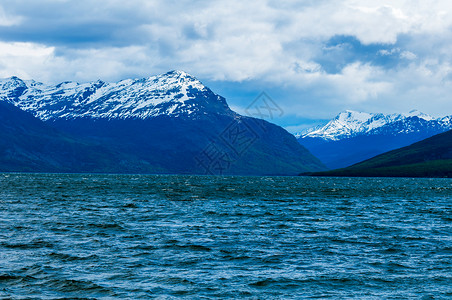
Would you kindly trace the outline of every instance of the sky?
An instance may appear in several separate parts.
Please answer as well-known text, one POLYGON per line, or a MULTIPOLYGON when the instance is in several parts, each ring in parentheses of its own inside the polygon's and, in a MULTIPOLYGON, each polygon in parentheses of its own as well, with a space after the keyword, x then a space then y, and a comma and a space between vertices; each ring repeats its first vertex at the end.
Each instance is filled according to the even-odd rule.
POLYGON ((215 92, 225 97, 232 108, 241 113, 264 91, 283 112, 271 120, 292 132, 321 123, 348 109, 368 112, 403 113, 416 109, 438 117, 452 114, 452 3, 448 0, 377 0, 257 0, 253 1, 219 0, 204 1, 110 0, 97 1, 93 0, 1 0, 0 5, 0 77, 16 76, 46 83, 58 83, 64 81, 88 82, 100 79, 113 82, 128 78, 140 78, 163 73, 172 70, 183 70, 196 77, 215 92))

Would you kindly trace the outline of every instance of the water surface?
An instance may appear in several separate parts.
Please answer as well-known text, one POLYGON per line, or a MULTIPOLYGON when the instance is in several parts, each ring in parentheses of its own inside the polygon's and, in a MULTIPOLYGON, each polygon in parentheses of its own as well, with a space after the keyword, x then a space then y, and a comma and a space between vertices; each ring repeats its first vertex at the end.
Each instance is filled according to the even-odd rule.
POLYGON ((265 177, 152 176, 136 175, 0 174, 0 298, 27 299, 87 298, 92 299, 130 298, 195 299, 226 298, 277 299, 324 298, 376 298, 403 299, 408 297, 440 299, 452 297, 452 179, 412 179, 265 177))

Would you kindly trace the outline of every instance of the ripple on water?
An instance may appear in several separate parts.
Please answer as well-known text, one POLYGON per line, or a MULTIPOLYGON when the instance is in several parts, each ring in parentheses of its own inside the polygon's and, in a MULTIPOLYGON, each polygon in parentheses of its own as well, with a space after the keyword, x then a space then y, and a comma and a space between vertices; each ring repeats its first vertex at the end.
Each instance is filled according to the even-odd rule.
POLYGON ((0 226, 5 229, 0 234, 0 298, 108 299, 113 298, 138 299, 159 298, 249 298, 253 299, 346 298, 447 298, 452 296, 452 193, 452 180, 273 177, 240 177, 46 174, 0 174, 0 226))

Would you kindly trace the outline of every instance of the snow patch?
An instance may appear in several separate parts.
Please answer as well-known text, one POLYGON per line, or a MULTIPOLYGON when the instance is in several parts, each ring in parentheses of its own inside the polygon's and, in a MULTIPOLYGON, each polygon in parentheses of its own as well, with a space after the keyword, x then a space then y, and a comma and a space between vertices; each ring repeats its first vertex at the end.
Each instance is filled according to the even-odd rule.
MULTIPOLYGON (((164 114, 169 115, 192 114, 197 110, 193 106, 193 100, 197 100, 196 95, 209 94, 215 95, 197 79, 185 72, 176 70, 163 74, 140 79, 128 79, 113 83, 106 83, 99 80, 95 82, 81 84, 74 82, 64 82, 54 86, 47 85, 30 80, 25 82, 16 77, 0 80, 0 100, 9 101, 23 110, 28 111, 43 120, 62 118, 70 119, 79 117, 102 118, 139 118, 143 119, 164 114), (19 89, 21 93, 12 94, 19 89)), ((217 97, 218 101, 222 101, 222 97, 217 97)))
POLYGON ((417 117, 428 122, 436 122, 441 126, 448 129, 452 129, 452 117, 447 117, 435 119, 431 116, 417 110, 413 110, 406 114, 390 114, 386 115, 381 113, 376 114, 372 113, 360 112, 349 110, 347 110, 337 115, 334 119, 330 121, 324 126, 318 126, 294 135, 298 138, 320 138, 326 140, 336 141, 341 139, 369 133, 377 129, 389 124, 400 121, 403 121, 404 125, 400 132, 412 132, 416 128, 410 128, 409 118, 417 117))

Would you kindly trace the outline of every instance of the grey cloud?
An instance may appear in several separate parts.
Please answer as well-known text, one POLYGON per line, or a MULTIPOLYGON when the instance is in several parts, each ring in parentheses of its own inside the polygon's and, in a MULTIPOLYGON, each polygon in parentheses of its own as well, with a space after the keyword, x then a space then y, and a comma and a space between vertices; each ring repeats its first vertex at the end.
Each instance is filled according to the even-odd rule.
POLYGON ((85 47, 124 46, 142 44, 145 40, 141 25, 149 21, 149 16, 135 7, 129 7, 121 5, 111 5, 112 1, 96 2, 83 0, 79 1, 12 1, 6 0, 1 3, 8 14, 21 16, 22 21, 17 25, 0 28, 0 39, 4 41, 19 42, 32 42, 55 46, 85 47))
MULTIPOLYGON (((250 91, 271 88, 285 95, 282 105, 290 106, 315 118, 323 118, 345 108, 358 109, 385 107, 397 101, 401 108, 416 102, 429 104, 421 99, 432 92, 449 96, 451 92, 446 84, 451 78, 449 69, 452 61, 452 20, 447 17, 452 11, 452 6, 447 0, 439 0, 432 4, 415 6, 406 1, 390 0, 375 1, 291 0, 259 0, 248 2, 233 0, 204 1, 110 0, 100 1, 80 0, 76 1, 54 0, 27 1, 23 0, 3 0, 0 4, 3 17, 15 22, 0 22, 0 72, 1 76, 22 75, 45 81, 82 80, 117 80, 129 77, 139 77, 175 69, 183 69, 204 80, 247 84, 250 91), (377 55, 381 49, 390 52, 398 47, 401 52, 393 55, 377 55), (439 11, 449 12, 444 17, 439 16, 439 11), (324 109, 316 111, 321 105, 324 109)), ((240 106, 241 92, 225 89, 225 96, 239 100, 233 105, 240 106)), ((450 106, 443 96, 440 104, 450 106)))

